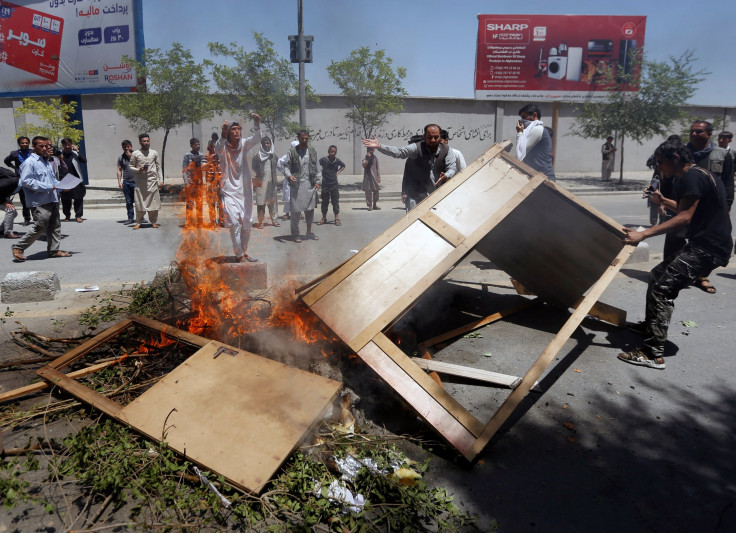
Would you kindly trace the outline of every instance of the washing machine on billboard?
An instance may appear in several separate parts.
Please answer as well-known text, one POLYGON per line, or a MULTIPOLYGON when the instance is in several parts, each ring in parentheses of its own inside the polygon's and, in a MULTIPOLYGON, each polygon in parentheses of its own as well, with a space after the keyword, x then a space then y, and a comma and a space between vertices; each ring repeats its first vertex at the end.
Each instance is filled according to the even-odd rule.
POLYGON ((567 61, 567 69, 566 76, 568 81, 579 81, 581 76, 583 51, 582 47, 568 47, 567 52, 568 52, 567 61))
POLYGON ((548 77, 552 79, 556 79, 560 80, 564 78, 566 73, 568 58, 564 56, 550 56, 548 60, 548 77))

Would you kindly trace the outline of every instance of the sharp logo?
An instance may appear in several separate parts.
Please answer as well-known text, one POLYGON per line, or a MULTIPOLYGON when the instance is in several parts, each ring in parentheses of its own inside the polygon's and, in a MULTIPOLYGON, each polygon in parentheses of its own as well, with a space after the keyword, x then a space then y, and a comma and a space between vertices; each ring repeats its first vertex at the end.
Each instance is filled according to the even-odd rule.
POLYGON ((490 23, 486 25, 488 31, 521 31, 525 30, 529 28, 528 24, 516 24, 502 23, 498 24, 490 23))

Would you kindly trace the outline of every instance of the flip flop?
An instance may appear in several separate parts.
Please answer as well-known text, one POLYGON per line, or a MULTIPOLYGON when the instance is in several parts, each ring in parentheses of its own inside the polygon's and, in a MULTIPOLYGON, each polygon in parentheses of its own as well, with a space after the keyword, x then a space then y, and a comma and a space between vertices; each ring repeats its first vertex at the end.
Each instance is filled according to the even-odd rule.
POLYGON ((317 222, 316 225, 323 225, 327 223, 326 219, 323 218, 323 219, 317 222))
POLYGON ((319 238, 313 233, 309 233, 306 237, 311 240, 319 240, 319 238))
POLYGON ((271 222, 273 227, 280 227, 281 225, 276 219, 272 219, 271 222))
POLYGON ((341 226, 341 221, 339 219, 335 219, 335 226, 341 226))

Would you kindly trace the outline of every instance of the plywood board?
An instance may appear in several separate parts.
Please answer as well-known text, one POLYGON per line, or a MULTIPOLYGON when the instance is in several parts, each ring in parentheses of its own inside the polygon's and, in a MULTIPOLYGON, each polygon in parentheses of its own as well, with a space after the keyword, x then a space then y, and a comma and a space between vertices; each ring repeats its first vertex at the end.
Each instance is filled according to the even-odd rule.
MULTIPOLYGON (((474 248, 546 301, 568 307, 584 298, 568 327, 563 328, 535 365, 534 373, 547 366, 577 326, 579 315, 587 313, 625 260, 622 227, 502 151, 503 147, 496 145, 421 203, 334 273, 302 294, 303 301, 344 341, 353 349, 431 425, 468 459, 474 460, 498 428, 499 413, 478 433, 478 422, 473 418, 381 332, 414 303, 423 293, 474 248)), ((526 394, 534 382, 528 373, 513 393, 514 401, 526 394)), ((519 403, 504 403, 504 416, 519 403)))
POLYGON ((307 431, 318 421, 341 387, 340 383, 272 361, 242 350, 235 350, 235 356, 223 353, 213 358, 221 343, 211 341, 144 394, 122 409, 117 418, 153 439, 164 439, 170 447, 198 464, 223 476, 236 486, 258 493, 296 447, 307 431))

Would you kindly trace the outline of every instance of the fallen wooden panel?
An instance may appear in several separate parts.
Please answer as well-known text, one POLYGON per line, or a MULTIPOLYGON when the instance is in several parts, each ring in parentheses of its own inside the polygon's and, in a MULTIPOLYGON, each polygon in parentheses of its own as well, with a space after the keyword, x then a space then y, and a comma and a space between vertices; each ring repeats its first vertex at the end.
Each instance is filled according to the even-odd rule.
MULTIPOLYGON (((340 383, 213 341, 187 333, 185 337, 189 343, 204 346, 150 389, 125 407, 105 397, 61 373, 50 365, 37 371, 40 376, 153 440, 164 440, 169 447, 206 469, 221 475, 236 487, 255 493, 260 491, 313 425, 317 423, 340 389, 340 383)), ((181 336, 175 328, 146 319, 145 327, 181 336)), ((140 316, 130 322, 137 323, 140 316)))
POLYGON ((348 346, 354 350, 430 424, 468 459, 473 461, 550 362, 577 326, 580 313, 587 313, 631 253, 634 247, 624 247, 622 227, 504 152, 509 145, 494 145, 489 150, 330 275, 301 292, 301 298, 348 346), (534 365, 488 425, 484 425, 458 404, 385 335, 386 329, 431 286, 474 249, 481 253, 544 300, 567 309, 580 301, 578 309, 534 365))

